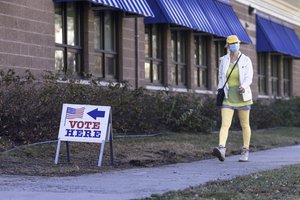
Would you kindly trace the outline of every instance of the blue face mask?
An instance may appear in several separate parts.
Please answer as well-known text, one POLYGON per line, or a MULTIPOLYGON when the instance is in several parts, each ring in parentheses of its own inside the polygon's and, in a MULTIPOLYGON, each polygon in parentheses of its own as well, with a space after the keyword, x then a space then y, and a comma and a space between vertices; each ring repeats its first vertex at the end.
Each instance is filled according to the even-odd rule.
POLYGON ((238 51, 240 47, 240 44, 238 43, 234 44, 229 44, 229 47, 230 51, 234 53, 238 51))

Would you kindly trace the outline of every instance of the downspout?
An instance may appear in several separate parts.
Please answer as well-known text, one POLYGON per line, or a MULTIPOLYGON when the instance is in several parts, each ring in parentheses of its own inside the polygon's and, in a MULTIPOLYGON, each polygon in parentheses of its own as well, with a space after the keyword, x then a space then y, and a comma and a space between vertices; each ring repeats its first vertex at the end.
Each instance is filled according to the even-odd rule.
POLYGON ((138 32, 138 19, 139 18, 135 17, 135 88, 138 89, 139 85, 139 68, 138 49, 139 51, 138 41, 139 37, 138 32))

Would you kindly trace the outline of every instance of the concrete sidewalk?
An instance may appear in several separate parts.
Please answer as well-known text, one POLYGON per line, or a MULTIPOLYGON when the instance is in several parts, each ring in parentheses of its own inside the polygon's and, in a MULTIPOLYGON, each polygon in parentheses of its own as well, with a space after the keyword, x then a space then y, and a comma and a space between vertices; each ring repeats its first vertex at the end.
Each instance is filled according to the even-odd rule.
POLYGON ((66 200, 70 199, 75 200, 109 200, 138 199, 148 197, 152 194, 161 194, 173 190, 183 189, 188 187, 206 183, 207 181, 218 180, 231 179, 237 176, 244 175, 260 171, 278 168, 288 165, 295 164, 300 164, 300 145, 288 147, 278 148, 270 150, 250 153, 250 158, 251 162, 242 163, 238 162, 239 156, 235 156, 227 157, 225 162, 221 162, 216 159, 199 161, 190 163, 183 163, 154 168, 143 168, 112 172, 100 174, 86 175, 75 177, 37 177, 0 175, 0 199, 3 200, 66 200))

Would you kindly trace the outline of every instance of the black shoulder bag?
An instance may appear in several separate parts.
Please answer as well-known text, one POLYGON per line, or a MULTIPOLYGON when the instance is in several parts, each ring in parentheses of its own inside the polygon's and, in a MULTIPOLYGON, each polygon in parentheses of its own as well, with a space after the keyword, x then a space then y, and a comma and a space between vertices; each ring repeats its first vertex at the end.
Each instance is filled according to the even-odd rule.
POLYGON ((230 73, 227 78, 226 82, 224 83, 223 87, 218 89, 216 101, 217 106, 222 106, 225 95, 224 90, 224 88, 227 83, 232 72, 239 60, 242 55, 243 54, 241 54, 235 63, 230 73))

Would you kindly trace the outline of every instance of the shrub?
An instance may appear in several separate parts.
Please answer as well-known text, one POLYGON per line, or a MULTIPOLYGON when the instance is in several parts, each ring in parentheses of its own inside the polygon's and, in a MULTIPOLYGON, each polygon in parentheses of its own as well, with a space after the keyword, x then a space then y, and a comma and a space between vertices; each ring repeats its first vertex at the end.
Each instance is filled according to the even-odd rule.
MULTIPOLYGON (((165 91, 157 92, 151 92, 141 88, 132 91, 127 83, 111 84, 107 87, 101 87, 97 85, 95 81, 91 80, 89 84, 78 84, 78 82, 70 80, 66 83, 58 82, 56 76, 50 73, 45 76, 43 80, 37 81, 28 70, 23 76, 16 75, 14 71, 9 70, 5 73, 0 70, 0 107, 1 111, 0 116, 0 137, 4 137, 16 143, 29 143, 37 141, 56 139, 58 133, 62 107, 63 103, 111 106, 113 119, 113 130, 114 134, 145 134, 160 131, 170 130, 171 131, 208 132, 218 130, 220 125, 220 111, 215 105, 215 97, 189 93, 174 93, 165 91)), ((256 101, 252 107, 251 114, 251 125, 253 129, 267 128, 277 126, 300 126, 299 118, 300 116, 300 98, 293 98, 287 102, 284 100, 277 100, 270 102, 256 101)), ((232 125, 232 129, 240 128, 236 115, 232 125)))
POLYGON ((250 114, 251 126, 252 128, 257 129, 267 128, 280 126, 280 119, 278 116, 276 111, 270 102, 266 102, 258 100, 252 105, 251 116, 250 114))

